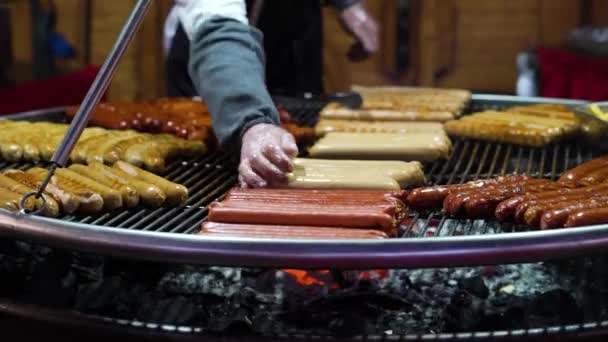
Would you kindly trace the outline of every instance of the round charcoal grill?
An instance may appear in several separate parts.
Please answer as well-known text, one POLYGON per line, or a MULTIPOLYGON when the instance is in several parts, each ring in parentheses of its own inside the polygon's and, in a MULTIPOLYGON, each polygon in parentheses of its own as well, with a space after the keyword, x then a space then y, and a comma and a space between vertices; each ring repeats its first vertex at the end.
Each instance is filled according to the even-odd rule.
MULTIPOLYGON (((415 216, 408 225, 400 227, 400 238, 381 241, 357 241, 281 240, 214 238, 193 235, 206 218, 208 204, 219 198, 236 182, 235 169, 223 155, 211 154, 196 160, 172 163, 165 177, 189 187, 191 195, 186 207, 169 209, 138 209, 84 217, 66 216, 59 219, 51 219, 13 214, 4 211, 0 217, 0 234, 6 236, 99 254, 152 260, 228 266, 332 268, 377 268, 454 266, 539 261, 600 251, 608 245, 608 225, 595 227, 546 231, 525 231, 527 228, 479 220, 453 220, 435 212, 425 217, 415 216)), ((555 179, 566 169, 596 156, 594 149, 570 142, 537 149, 511 145, 489 143, 464 139, 455 139, 453 152, 448 161, 438 161, 426 167, 428 178, 435 184, 452 184, 476 179, 516 173, 555 179)), ((472 111, 548 101, 502 96, 475 95, 472 102, 472 111)), ((300 106, 299 118, 302 123, 313 124, 319 103, 308 103, 300 106)), ((62 119, 62 110, 56 110, 13 116, 18 119, 62 119)), ((32 165, 0 164, 0 168, 25 168, 32 165)), ((553 103, 580 104, 573 101, 549 101, 553 103)), ((286 103, 286 107, 293 107, 293 103, 286 103)))
MULTIPOLYGON (((240 267, 322 269, 384 269, 450 267, 524 263, 585 256, 600 252, 608 246, 608 225, 548 231, 527 231, 527 227, 482 220, 455 220, 436 212, 423 216, 417 214, 399 228, 399 238, 382 241, 360 241, 276 240, 211 238, 196 235, 202 222, 206 220, 208 204, 222 197, 236 182, 235 166, 226 157, 219 154, 211 154, 195 160, 175 162, 168 167, 166 178, 189 187, 190 197, 185 208, 151 209, 139 208, 96 216, 68 216, 52 219, 0 212, 0 237, 98 255, 150 262, 240 267)), ((566 169, 598 156, 599 151, 572 141, 541 148, 534 148, 464 139, 454 139, 454 150, 449 160, 436 162, 425 167, 428 179, 434 184, 450 184, 509 174, 520 174, 555 179, 566 169)), ((57 310, 22 304, 9 299, 0 301, 0 313, 63 324, 76 321, 90 328, 128 330, 148 334, 167 334, 190 338, 205 332, 204 326, 148 323, 134 318, 126 319, 57 310)), ((599 319, 588 322, 574 322, 570 325, 558 325, 535 329, 520 329, 485 332, 450 334, 372 335, 359 336, 357 340, 451 340, 517 338, 584 336, 607 332, 608 322, 599 319)), ((575 106, 581 102, 475 94, 472 99, 469 112, 538 103, 558 103, 575 106)), ((289 99, 277 99, 304 124, 313 125, 321 103, 289 99)), ((61 108, 14 115, 7 118, 27 120, 65 120, 61 108)), ((323 338, 306 334, 289 333, 272 337, 285 340, 323 338)), ((24 169, 33 165, 4 163, 0 160, 0 169, 15 168, 24 169)))

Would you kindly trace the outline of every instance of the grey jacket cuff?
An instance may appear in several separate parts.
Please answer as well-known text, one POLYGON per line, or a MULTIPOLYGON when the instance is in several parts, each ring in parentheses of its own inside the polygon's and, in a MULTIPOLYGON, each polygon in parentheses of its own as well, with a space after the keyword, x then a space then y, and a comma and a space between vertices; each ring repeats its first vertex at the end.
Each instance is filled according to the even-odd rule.
POLYGON ((265 83, 265 58, 262 45, 263 35, 256 29, 238 21, 220 17, 216 17, 202 24, 195 34, 191 44, 190 75, 203 100, 207 103, 212 117, 214 131, 221 146, 231 154, 238 156, 240 150, 242 134, 245 130, 258 123, 265 123, 279 125, 279 114, 267 90, 265 83))
POLYGON ((331 3, 337 10, 342 11, 355 4, 361 1, 359 0, 330 0, 331 3))

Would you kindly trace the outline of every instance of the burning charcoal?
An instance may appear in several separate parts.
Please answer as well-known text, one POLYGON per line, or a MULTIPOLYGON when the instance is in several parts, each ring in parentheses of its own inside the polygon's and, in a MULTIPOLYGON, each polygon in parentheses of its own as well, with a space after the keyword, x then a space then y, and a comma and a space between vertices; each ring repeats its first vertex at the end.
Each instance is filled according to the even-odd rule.
POLYGON ((545 326, 569 324, 580 322, 582 317, 580 313, 581 311, 571 294, 562 289, 556 289, 541 294, 538 298, 530 303, 528 313, 530 320, 534 322, 534 326, 545 326))
POLYGON ((147 294, 137 315, 142 320, 148 322, 152 322, 164 324, 184 325, 193 322, 193 318, 195 314, 196 309, 192 301, 182 296, 178 296, 173 298, 159 299, 152 295, 147 294))
POLYGON ((81 253, 73 253, 73 259, 72 268, 80 279, 83 281, 89 281, 94 282, 103 280, 104 273, 105 259, 104 257, 81 253))
POLYGON ((276 283, 276 270, 271 269, 269 270, 247 270, 243 269, 241 274, 242 274, 243 283, 247 287, 253 288, 260 292, 269 293, 273 293, 276 283))
POLYGON ((240 270, 232 268, 212 267, 207 268, 186 266, 171 270, 165 274, 159 282, 157 288, 160 291, 175 294, 189 295, 198 294, 211 294, 222 297, 229 297, 241 291, 243 287, 240 270))
POLYGON ((460 288, 467 292, 480 298, 486 299, 489 295, 489 290, 481 276, 475 276, 477 277, 467 278, 459 280, 459 284, 460 288))
POLYGON ((240 308, 242 309, 237 309, 230 313, 224 316, 212 317, 209 323, 210 328, 214 331, 221 332, 229 332, 236 335, 242 334, 247 335, 254 333, 252 326, 252 321, 246 309, 240 308))
POLYGON ((524 308, 520 307, 510 307, 508 309, 494 313, 489 312, 479 321, 475 330, 480 331, 507 330, 527 328, 526 314, 524 308))
POLYGON ((140 308, 140 301, 145 297, 148 290, 140 286, 133 286, 120 277, 115 276, 103 280, 103 281, 84 285, 79 289, 75 306, 76 310, 88 313, 100 315, 108 315, 112 317, 132 317, 136 311, 140 308))
POLYGON ((450 332, 470 331, 476 327, 484 316, 484 301, 478 297, 472 295, 466 291, 458 291, 452 298, 450 303, 446 308, 444 315, 444 319, 445 329, 450 332))

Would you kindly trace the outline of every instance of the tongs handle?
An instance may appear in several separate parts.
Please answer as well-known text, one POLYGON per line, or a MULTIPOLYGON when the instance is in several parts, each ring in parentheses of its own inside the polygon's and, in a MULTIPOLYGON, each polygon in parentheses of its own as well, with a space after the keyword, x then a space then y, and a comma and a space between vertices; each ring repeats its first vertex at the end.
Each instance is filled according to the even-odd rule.
MULTIPOLYGON (((82 103, 77 113, 71 123, 63 139, 52 158, 50 167, 47 176, 41 183, 36 192, 26 194, 20 201, 21 212, 25 213, 24 205, 27 199, 33 196, 40 198, 45 189, 55 172, 56 168, 65 166, 73 149, 83 132, 88 123, 90 116, 106 91, 111 81, 120 60, 124 54, 132 39, 139 27, 152 0, 138 0, 134 8, 116 41, 113 47, 101 68, 82 103)), ((42 210, 45 202, 43 201, 42 208, 39 208, 37 212, 42 210)))
POLYGON ((53 156, 51 162, 59 166, 64 166, 68 160, 71 152, 86 126, 93 111, 107 89, 118 64, 134 35, 137 31, 152 0, 138 0, 133 10, 109 55, 100 70, 81 105, 60 145, 53 156))

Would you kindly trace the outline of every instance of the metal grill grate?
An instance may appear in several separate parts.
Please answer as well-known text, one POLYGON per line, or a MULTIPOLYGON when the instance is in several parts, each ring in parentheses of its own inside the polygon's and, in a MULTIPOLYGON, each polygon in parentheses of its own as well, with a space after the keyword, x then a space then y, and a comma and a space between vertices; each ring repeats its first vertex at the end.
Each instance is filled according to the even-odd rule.
MULTIPOLYGON (((198 232, 201 223, 207 218, 207 206, 227 192, 237 181, 235 164, 220 153, 214 153, 195 160, 174 162, 168 168, 165 177, 175 182, 183 184, 189 188, 190 196, 185 207, 152 209, 142 208, 112 212, 97 216, 64 216, 59 219, 66 221, 135 230, 187 234, 198 232)), ((596 156, 593 150, 571 142, 539 148, 531 148, 514 145, 492 143, 463 139, 453 139, 454 149, 449 159, 445 161, 439 161, 426 166, 427 177, 432 184, 447 184, 460 183, 476 179, 508 174, 526 174, 537 177, 555 179, 566 169, 596 156)), ((439 212, 434 212, 423 216, 417 214, 409 218, 400 228, 400 237, 405 238, 417 238, 437 236, 476 235, 482 234, 503 233, 526 230, 526 226, 514 226, 486 220, 457 220, 446 217, 439 212)), ((311 126, 316 123, 318 112, 324 103, 281 98, 277 100, 293 114, 299 124, 311 126)), ((515 103, 473 102, 468 112, 490 109, 502 109, 515 103)), ((12 164, 0 161, 0 170, 9 168, 26 169, 32 164, 12 164)), ((61 115, 54 117, 61 120, 61 115)))

